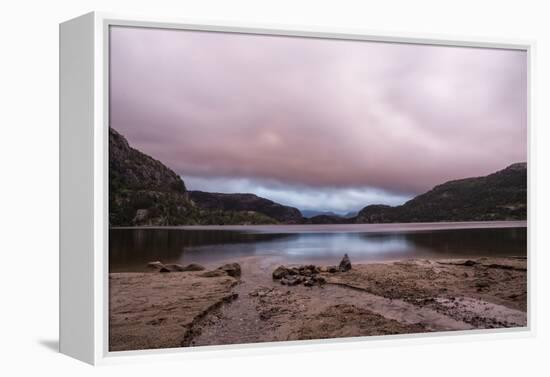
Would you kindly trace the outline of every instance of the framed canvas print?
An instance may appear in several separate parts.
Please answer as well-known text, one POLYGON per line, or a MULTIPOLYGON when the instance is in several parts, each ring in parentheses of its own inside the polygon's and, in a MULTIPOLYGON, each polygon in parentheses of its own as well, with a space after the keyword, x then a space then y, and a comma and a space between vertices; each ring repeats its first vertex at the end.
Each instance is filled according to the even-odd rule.
POLYGON ((415 338, 530 333, 531 327, 529 276, 533 256, 528 247, 530 43, 428 39, 414 36, 366 35, 356 32, 254 28, 238 25, 204 25, 91 13, 61 24, 60 31, 60 227, 60 351, 92 364, 161 354, 180 357, 194 351, 236 351, 262 346, 266 349, 338 342, 415 338))

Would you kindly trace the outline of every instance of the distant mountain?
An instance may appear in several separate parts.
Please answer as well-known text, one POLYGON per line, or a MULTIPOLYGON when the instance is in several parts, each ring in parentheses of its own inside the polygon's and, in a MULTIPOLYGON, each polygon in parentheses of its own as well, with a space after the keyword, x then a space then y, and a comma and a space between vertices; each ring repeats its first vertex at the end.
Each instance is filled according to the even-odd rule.
POLYGON ((308 224, 342 224, 353 223, 354 219, 345 218, 341 216, 335 215, 326 215, 322 214, 322 215, 313 216, 313 217, 305 219, 305 223, 308 224))
POLYGON ((331 216, 339 216, 339 215, 333 212, 327 211, 307 210, 300 210, 301 213, 304 218, 310 218, 316 216, 322 215, 331 216))
POLYGON ((357 216, 358 215, 358 211, 352 211, 350 212, 349 212, 342 216, 342 217, 347 218, 352 218, 357 216))
POLYGON ((340 215, 333 212, 311 211, 304 210, 306 211, 301 211, 304 218, 304 223, 309 224, 345 224, 354 223, 358 212, 349 212, 344 215, 340 215))
POLYGON ((223 193, 214 193, 199 191, 189 191, 189 197, 199 208, 207 210, 240 211, 255 212, 264 215, 281 223, 290 224, 297 224, 303 221, 302 215, 298 209, 280 204, 253 194, 245 193, 246 194, 238 193, 233 194, 223 193))
POLYGON ((400 206, 392 207, 384 205, 370 205, 362 209, 354 220, 358 223, 418 222, 463 221, 520 220, 525 220, 527 216, 527 163, 515 163, 500 171, 483 177, 469 178, 450 181, 435 187, 431 190, 414 198, 400 206))
POLYGON ((239 225, 256 224, 301 223, 303 219, 299 211, 295 208, 284 206, 252 194, 221 194, 187 190, 183 180, 173 171, 160 162, 130 146, 126 139, 114 129, 109 128, 109 222, 111 226, 133 226, 144 225, 148 226, 185 225, 239 225))

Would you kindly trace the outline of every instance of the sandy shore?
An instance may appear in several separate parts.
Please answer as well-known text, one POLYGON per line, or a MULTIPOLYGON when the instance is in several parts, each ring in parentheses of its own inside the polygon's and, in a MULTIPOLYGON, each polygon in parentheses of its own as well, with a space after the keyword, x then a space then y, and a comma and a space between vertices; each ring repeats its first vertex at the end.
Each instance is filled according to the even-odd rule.
POLYGON ((316 274, 327 282, 309 287, 303 285, 287 286, 272 278, 272 272, 281 262, 275 257, 249 257, 233 261, 240 264, 243 274, 238 278, 223 273, 206 271, 131 273, 110 273, 110 351, 274 341, 362 336, 527 326, 527 275, 525 258, 493 258, 434 260, 409 260, 384 263, 354 264, 348 272, 320 272, 316 274))

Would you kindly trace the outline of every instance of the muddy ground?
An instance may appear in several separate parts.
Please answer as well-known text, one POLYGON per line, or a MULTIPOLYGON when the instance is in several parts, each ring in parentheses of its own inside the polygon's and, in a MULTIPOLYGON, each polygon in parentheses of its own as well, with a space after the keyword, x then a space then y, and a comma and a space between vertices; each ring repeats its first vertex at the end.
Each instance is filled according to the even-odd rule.
POLYGON ((238 260, 243 274, 239 277, 205 271, 158 273, 110 273, 110 347, 112 351, 155 348, 265 342, 270 341, 315 339, 510 327, 522 327, 527 325, 527 275, 525 258, 491 258, 439 260, 409 260, 384 263, 354 264, 348 272, 319 272, 326 282, 309 287, 303 285, 287 286, 272 278, 272 272, 281 262, 274 257, 249 257, 238 260))

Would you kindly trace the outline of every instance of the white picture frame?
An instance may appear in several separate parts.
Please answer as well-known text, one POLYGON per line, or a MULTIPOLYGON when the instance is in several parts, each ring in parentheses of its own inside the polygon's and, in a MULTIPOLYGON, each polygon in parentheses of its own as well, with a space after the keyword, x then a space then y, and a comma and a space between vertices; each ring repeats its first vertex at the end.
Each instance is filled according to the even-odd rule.
POLYGON ((108 341, 108 83, 109 26, 128 26, 278 35, 357 40, 524 50, 528 60, 528 117, 529 163, 533 154, 531 129, 533 68, 532 57, 535 47, 534 41, 500 40, 478 38, 442 37, 429 35, 367 32, 363 30, 330 30, 311 27, 295 27, 275 25, 243 25, 231 23, 199 23, 155 17, 139 17, 115 14, 92 12, 60 24, 60 352, 91 364, 102 364, 151 359, 176 359, 252 353, 293 352, 294 347, 304 347, 308 349, 359 347, 367 347, 396 342, 433 342, 533 336, 535 332, 533 275, 536 256, 532 241, 533 217, 531 174, 533 165, 528 163, 528 306, 528 326, 524 328, 485 330, 445 333, 287 342, 157 350, 109 352, 108 341))

